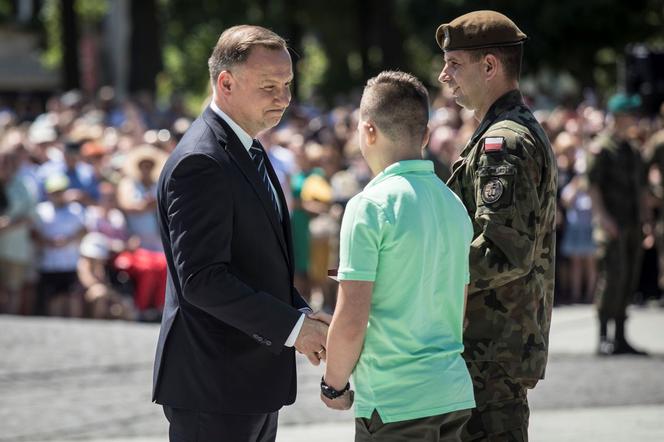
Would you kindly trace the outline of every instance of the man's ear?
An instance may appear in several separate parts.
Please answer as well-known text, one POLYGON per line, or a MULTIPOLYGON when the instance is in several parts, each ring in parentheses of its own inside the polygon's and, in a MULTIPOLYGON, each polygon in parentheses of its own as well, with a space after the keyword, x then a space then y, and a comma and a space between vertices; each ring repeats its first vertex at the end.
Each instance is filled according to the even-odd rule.
POLYGON ((234 79, 231 73, 226 70, 220 72, 217 78, 216 87, 218 95, 228 95, 231 91, 234 86, 234 79))
POLYGON ((497 57, 490 53, 484 57, 483 64, 484 74, 486 80, 490 80, 494 78, 497 74, 500 63, 497 57))

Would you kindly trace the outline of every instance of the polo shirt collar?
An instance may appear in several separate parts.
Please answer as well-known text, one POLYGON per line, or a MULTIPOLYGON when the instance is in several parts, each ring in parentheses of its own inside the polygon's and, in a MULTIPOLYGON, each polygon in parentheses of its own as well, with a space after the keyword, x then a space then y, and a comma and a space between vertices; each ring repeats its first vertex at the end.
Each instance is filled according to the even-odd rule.
POLYGON ((426 160, 404 160, 392 164, 378 174, 367 184, 365 188, 371 187, 391 176, 402 175, 415 172, 434 172, 434 166, 432 161, 426 160))
POLYGON ((253 141, 252 137, 245 131, 226 114, 218 107, 213 99, 210 103, 210 107, 215 114, 216 114, 226 122, 237 136, 243 146, 248 152, 252 145, 253 141))

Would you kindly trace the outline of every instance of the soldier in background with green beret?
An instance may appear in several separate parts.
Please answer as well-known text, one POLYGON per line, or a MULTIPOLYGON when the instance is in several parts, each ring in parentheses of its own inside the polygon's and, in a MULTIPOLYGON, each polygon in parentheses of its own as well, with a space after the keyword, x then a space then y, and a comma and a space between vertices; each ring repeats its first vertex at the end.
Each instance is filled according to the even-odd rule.
POLYGON ((607 129, 591 142, 587 170, 594 215, 596 221, 593 235, 598 246, 598 257, 599 269, 595 301, 598 312, 599 326, 599 343, 597 352, 601 355, 622 354, 646 355, 632 347, 625 338, 626 310, 638 285, 641 267, 642 245, 642 225, 645 215, 643 200, 645 196, 646 184, 645 168, 639 151, 634 144, 630 133, 637 125, 635 113, 640 109, 640 97, 616 94, 608 101, 609 120, 607 129), (608 324, 611 320, 614 324, 614 339, 608 337, 608 324))
POLYGON ((464 430, 463 440, 527 440, 529 412, 526 391, 543 378, 548 355, 548 339, 553 301, 555 252, 556 164, 549 140, 529 109, 525 105, 518 88, 523 44, 527 36, 507 17, 494 11, 475 11, 438 27, 436 40, 444 52, 445 65, 438 79, 451 89, 457 103, 474 112, 479 125, 455 164, 448 186, 459 195, 473 220, 474 236, 470 253, 470 279, 464 336, 464 356, 472 377, 477 406, 464 430))

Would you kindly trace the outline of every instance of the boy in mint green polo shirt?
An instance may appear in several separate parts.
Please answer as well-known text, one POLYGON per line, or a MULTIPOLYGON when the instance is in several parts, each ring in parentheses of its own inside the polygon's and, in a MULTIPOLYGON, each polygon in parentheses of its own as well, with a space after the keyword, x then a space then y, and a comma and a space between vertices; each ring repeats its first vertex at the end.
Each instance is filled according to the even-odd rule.
POLYGON ((321 384, 321 398, 330 408, 347 409, 356 401, 356 441, 399 440, 435 441, 460 440, 460 431, 475 406, 471 378, 461 356, 465 298, 464 289, 469 280, 469 250, 473 232, 468 214, 457 196, 435 175, 432 162, 421 160, 421 150, 428 140, 428 95, 423 85, 413 76, 399 72, 384 72, 368 82, 361 101, 358 129, 362 153, 375 175, 372 181, 348 203, 341 228, 338 302, 328 334, 326 372, 321 384), (355 393, 347 389, 351 371, 354 379, 355 393))

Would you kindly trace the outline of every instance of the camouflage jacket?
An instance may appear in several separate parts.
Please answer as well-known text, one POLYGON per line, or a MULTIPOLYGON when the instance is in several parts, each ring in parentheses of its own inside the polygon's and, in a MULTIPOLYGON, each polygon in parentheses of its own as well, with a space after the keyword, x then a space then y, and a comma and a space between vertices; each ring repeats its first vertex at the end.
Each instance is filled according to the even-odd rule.
POLYGON ((555 158, 546 134, 524 103, 518 90, 513 90, 499 98, 491 107, 454 165, 448 185, 461 198, 473 221, 474 237, 470 252, 470 283, 466 314, 467 326, 464 332, 464 358, 468 361, 495 361, 501 363, 509 375, 531 388, 544 376, 548 350, 548 338, 554 290, 555 224, 557 177, 555 158))
MULTIPOLYGON (((619 227, 636 226, 640 224, 641 213, 640 198, 646 184, 644 163, 639 152, 630 142, 618 140, 613 133, 607 131, 600 134, 592 141, 587 158, 587 174, 590 184, 597 186, 607 213, 613 217, 619 227)), ((596 226, 596 236, 602 237, 603 235, 600 228, 596 226)))

